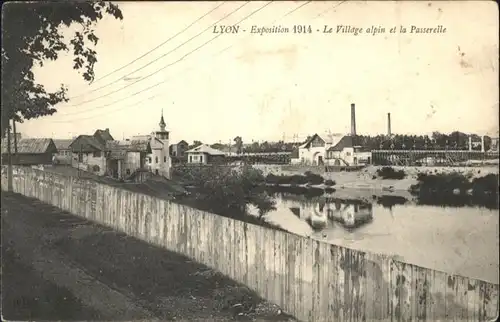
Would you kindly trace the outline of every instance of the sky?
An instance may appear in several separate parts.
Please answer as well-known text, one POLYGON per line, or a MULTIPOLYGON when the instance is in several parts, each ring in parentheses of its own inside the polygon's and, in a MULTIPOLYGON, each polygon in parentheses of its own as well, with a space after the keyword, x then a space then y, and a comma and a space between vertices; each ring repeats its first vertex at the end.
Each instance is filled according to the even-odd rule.
MULTIPOLYGON (((356 125, 358 134, 385 134, 387 130, 387 113, 391 113, 393 134, 426 134, 435 131, 450 132, 456 130, 468 133, 491 134, 498 131, 498 10, 493 2, 423 2, 355 1, 337 2, 274 1, 253 14, 268 2, 253 1, 241 7, 245 2, 139 2, 117 2, 123 13, 123 20, 106 17, 96 24, 98 62, 95 66, 96 81, 89 85, 72 67, 72 55, 63 55, 56 61, 34 68, 35 78, 49 90, 57 89, 62 82, 68 86, 70 101, 56 106, 57 114, 21 123, 17 130, 27 137, 71 138, 80 134, 91 134, 97 129, 109 128, 116 140, 157 130, 162 111, 173 141, 227 142, 240 135, 244 142, 282 140, 295 141, 317 132, 349 133, 350 129, 350 103, 356 103, 356 125), (289 28, 290 33, 251 34, 252 26, 289 28), (424 34, 408 33, 412 25, 421 28, 443 26, 445 33, 424 34), (213 25, 240 25, 239 33, 213 34, 213 25), (363 28, 363 34, 335 33, 338 25, 363 28), (293 25, 311 26, 313 33, 293 34, 293 25), (385 28, 386 32, 374 35, 365 32, 370 27, 385 28), (326 25, 333 28, 334 33, 322 33, 326 25), (409 28, 407 33, 399 33, 401 26, 409 28), (193 24, 199 18, 216 7, 212 12, 193 24), (393 26, 399 32, 389 33, 393 26), (148 55, 132 62, 149 51, 148 55)), ((62 32, 69 35, 73 27, 62 32)))

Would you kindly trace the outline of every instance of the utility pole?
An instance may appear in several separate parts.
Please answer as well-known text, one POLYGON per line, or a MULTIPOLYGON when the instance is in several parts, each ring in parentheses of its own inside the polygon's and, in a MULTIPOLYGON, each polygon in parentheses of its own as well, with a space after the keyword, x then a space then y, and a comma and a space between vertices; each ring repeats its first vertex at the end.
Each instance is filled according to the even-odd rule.
POLYGON ((80 158, 81 158, 83 162, 82 144, 80 142, 80 151, 78 155, 78 177, 81 178, 81 171, 80 158))
POLYGON ((14 119, 13 121, 13 125, 14 141, 14 155, 17 155, 18 150, 17 139, 16 123, 14 119))
POLYGON ((10 120, 7 127, 7 144, 8 164, 8 191, 11 192, 13 191, 13 175, 12 162, 11 145, 11 141, 10 124, 10 120))

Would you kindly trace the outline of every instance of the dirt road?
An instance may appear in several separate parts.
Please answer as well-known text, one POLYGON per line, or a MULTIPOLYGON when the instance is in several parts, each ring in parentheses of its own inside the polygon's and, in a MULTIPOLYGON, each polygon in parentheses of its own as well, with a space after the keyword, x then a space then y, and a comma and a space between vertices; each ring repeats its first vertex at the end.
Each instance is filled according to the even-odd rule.
POLYGON ((198 263, 193 262, 181 255, 153 246, 64 212, 57 208, 20 195, 2 192, 2 242, 3 254, 2 263, 3 275, 2 296, 3 318, 10 320, 157 320, 167 320, 180 319, 194 321, 211 320, 224 321, 239 320, 280 321, 294 321, 280 312, 279 308, 263 300, 248 289, 198 263))

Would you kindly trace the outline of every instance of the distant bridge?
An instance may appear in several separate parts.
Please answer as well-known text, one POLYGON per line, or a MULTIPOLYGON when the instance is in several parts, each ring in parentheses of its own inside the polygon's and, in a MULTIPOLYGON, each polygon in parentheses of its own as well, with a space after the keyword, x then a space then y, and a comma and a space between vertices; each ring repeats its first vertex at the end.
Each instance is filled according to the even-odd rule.
POLYGON ((498 151, 484 152, 479 151, 457 150, 372 150, 372 163, 375 165, 389 165, 412 166, 431 166, 435 165, 448 166, 465 166, 469 165, 493 163, 493 161, 499 159, 499 155, 498 151))
POLYGON ((291 152, 285 152, 265 152, 247 153, 235 154, 237 153, 226 154, 226 159, 234 161, 244 161, 252 163, 280 164, 289 164, 291 157, 291 152))

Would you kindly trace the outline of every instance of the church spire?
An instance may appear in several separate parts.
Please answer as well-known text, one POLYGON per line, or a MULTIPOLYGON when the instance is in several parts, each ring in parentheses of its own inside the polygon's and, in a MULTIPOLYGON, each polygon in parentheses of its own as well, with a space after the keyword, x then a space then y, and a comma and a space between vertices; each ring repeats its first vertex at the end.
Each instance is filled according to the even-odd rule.
POLYGON ((160 128, 161 131, 164 132, 165 132, 166 123, 165 123, 163 115, 163 108, 161 114, 161 119, 159 124, 160 128))

